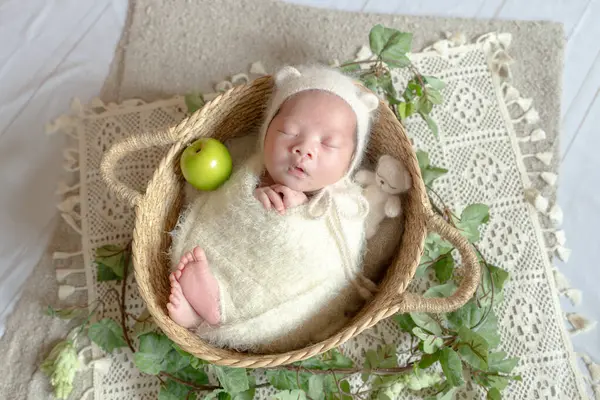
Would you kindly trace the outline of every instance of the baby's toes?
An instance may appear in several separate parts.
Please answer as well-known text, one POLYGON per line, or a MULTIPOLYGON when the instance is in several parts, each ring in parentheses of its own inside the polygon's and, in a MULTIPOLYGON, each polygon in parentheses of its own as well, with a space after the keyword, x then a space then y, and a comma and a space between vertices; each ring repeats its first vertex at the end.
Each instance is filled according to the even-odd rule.
POLYGON ((195 261, 193 253, 190 251, 188 252, 186 252, 184 256, 186 259, 185 263, 187 264, 187 263, 195 261))
POLYGON ((179 306, 179 298, 175 294, 171 294, 169 297, 169 302, 175 306, 179 306))
POLYGON ((175 279, 178 281, 180 278, 182 274, 182 270, 178 270, 174 272, 175 279))
POLYGON ((173 279, 171 282, 171 293, 180 292, 181 292, 181 287, 178 281, 177 281, 174 276, 173 279))

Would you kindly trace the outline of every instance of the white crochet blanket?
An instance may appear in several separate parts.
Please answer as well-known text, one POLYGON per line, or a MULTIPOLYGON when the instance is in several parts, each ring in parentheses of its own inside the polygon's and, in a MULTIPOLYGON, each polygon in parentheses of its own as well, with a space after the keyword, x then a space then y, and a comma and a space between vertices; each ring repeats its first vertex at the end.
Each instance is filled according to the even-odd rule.
POLYGON ((344 315, 350 302, 355 304, 360 300, 352 284, 361 266, 360 262, 364 245, 364 220, 368 209, 360 210, 360 187, 353 185, 341 190, 329 189, 332 197, 329 209, 318 210, 322 197, 315 196, 303 205, 287 210, 286 215, 280 215, 273 210, 265 210, 262 204, 255 199, 254 192, 264 168, 260 154, 255 154, 240 165, 234 166, 234 172, 228 181, 218 190, 199 194, 182 213, 180 221, 172 233, 173 240, 171 258, 174 267, 185 252, 199 245, 205 251, 210 269, 219 286, 221 323, 218 327, 200 326, 198 334, 213 344, 245 350, 263 351, 284 351, 323 340, 345 324, 344 315))
MULTIPOLYGON (((504 396, 513 399, 580 399, 585 397, 582 381, 563 319, 549 255, 556 251, 563 258, 568 255, 561 235, 544 234, 540 220, 555 231, 546 221, 560 222, 560 209, 549 206, 544 198, 528 191, 534 171, 526 170, 523 157, 537 158, 538 171, 543 171, 553 153, 525 154, 530 142, 544 143, 545 135, 538 125, 538 115, 529 99, 524 99, 510 84, 506 53, 510 40, 509 35, 485 35, 476 43, 467 45, 450 41, 413 55, 417 67, 424 73, 438 76, 448 83, 444 93, 445 103, 434 110, 433 116, 439 126, 439 139, 435 139, 424 123, 417 118, 408 119, 407 128, 417 147, 428 151, 433 165, 445 167, 450 171, 435 187, 448 205, 459 211, 467 204, 479 201, 489 205, 491 218, 483 233, 479 248, 491 262, 509 270, 512 278, 505 288, 505 299, 497 311, 503 350, 522 359, 515 372, 522 375, 524 381, 511 383, 504 396), (545 238, 554 240, 547 245, 545 238)), ((78 195, 67 198, 61 207, 63 217, 81 234, 85 263, 89 301, 106 296, 114 284, 97 282, 93 256, 96 248, 109 243, 127 243, 133 228, 133 213, 130 207, 110 193, 102 181, 98 170, 102 152, 126 136, 163 128, 175 124, 186 115, 183 96, 148 104, 134 99, 118 105, 96 101, 89 105, 75 104, 75 115, 62 117, 54 128, 61 128, 79 143, 65 153, 75 163, 79 161, 81 184, 78 195)), ((95 371, 93 389, 94 399, 131 399, 156 398, 158 381, 137 371, 127 350, 113 356, 113 366, 107 374, 95 371)), ((128 184, 142 191, 165 149, 154 149, 124 158, 117 174, 128 184)), ((390 321, 384 321, 344 345, 345 351, 359 361, 364 351, 382 341, 398 343, 399 350, 411 345, 390 321)), ((132 283, 126 302, 128 311, 137 314, 144 306, 132 283)), ((482 393, 469 392, 470 388, 464 388, 460 398, 482 398, 482 393)), ((119 318, 118 307, 108 307, 104 316, 119 318)), ((551 174, 543 174, 541 178, 551 182, 556 178, 551 174)), ((62 286, 62 294, 67 295, 74 289, 62 286)), ((395 84, 401 88, 405 77, 400 76, 395 84)), ((258 398, 265 398, 267 391, 260 389, 258 398)), ((102 356, 96 348, 94 356, 102 356)))

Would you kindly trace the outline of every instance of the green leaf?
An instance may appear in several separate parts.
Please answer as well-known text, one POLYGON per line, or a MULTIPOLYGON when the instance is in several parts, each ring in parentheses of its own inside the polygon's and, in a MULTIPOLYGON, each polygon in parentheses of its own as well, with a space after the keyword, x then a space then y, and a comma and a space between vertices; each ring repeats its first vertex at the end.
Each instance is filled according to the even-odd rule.
MULTIPOLYGON (((96 253, 95 261, 98 265, 98 270, 97 277, 99 281, 104 280, 122 279, 124 276, 124 267, 126 250, 116 245, 106 245, 96 249, 95 255, 96 253)), ((128 258, 131 264, 131 257, 128 258)))
MULTIPOLYGON (((497 317, 492 308, 489 312, 485 320, 475 331, 482 337, 486 340, 489 349, 496 348, 500 343, 500 336, 498 326, 498 322, 497 317)), ((479 321, 475 321, 476 324, 479 321)))
POLYGON ((346 379, 340 381, 341 397, 335 397, 336 399, 343 400, 352 400, 353 398, 349 381, 346 379))
POLYGON ((484 204, 471 204, 464 209, 461 214, 460 220, 453 219, 457 227, 469 241, 473 243, 478 241, 480 238, 479 228, 481 224, 489 222, 489 207, 484 204))
POLYGON ((489 400, 501 400, 501 395, 500 391, 496 388, 491 388, 487 393, 486 399, 489 400))
POLYGON ((435 400, 453 400, 454 398, 454 393, 456 392, 457 388, 458 387, 448 387, 445 389, 436 396, 435 400))
POLYGON ((473 328, 480 320, 483 315, 483 310, 479 307, 477 305, 475 301, 471 300, 462 307, 455 311, 447 314, 447 319, 449 323, 449 328, 456 330, 463 326, 470 328, 473 328))
POLYGON ((274 395, 273 399, 282 400, 306 400, 306 394, 305 392, 301 390, 296 389, 294 390, 287 390, 279 392, 278 393, 274 395))
POLYGON ((158 398, 158 400, 185 400, 190 392, 190 388, 187 386, 172 380, 167 380, 165 385, 161 386, 158 398))
POLYGON ((482 204, 471 204, 464 209, 461 214, 461 224, 476 224, 487 223, 489 220, 489 206, 482 204))
POLYGON ((423 180, 426 186, 430 186, 433 181, 440 177, 444 175, 448 172, 448 170, 444 168, 434 167, 428 167, 428 168, 422 171, 422 174, 423 180))
POLYGON ((397 96, 397 92, 393 84, 392 78, 390 74, 388 73, 387 73, 378 78, 378 85, 384 90, 386 94, 395 98, 397 96))
POLYGON ((168 361, 166 358, 167 355, 172 349, 170 340, 164 335, 152 332, 140 336, 140 343, 138 351, 134 355, 134 362, 137 368, 142 372, 154 375, 165 369, 168 361))
POLYGON ((503 390, 508 386, 509 382, 510 381, 508 377, 500 376, 496 375, 486 374, 486 377, 489 383, 490 387, 498 389, 499 391, 503 390))
MULTIPOLYGON (((454 259, 450 253, 447 253, 444 255, 434 263, 431 265, 434 270, 437 278, 441 283, 446 283, 452 276, 454 268, 454 259)), ((438 297, 446 297, 454 292, 453 290, 451 293, 445 296, 435 296, 438 297)))
POLYGON ((462 374, 462 363, 458 355, 455 351, 448 347, 447 347, 442 350, 440 357, 440 363, 444 374, 449 385, 455 387, 461 386, 464 382, 462 374))
POLYGON ((409 314, 397 314, 393 316, 394 321, 396 322, 402 331, 406 332, 411 333, 416 326, 416 325, 409 314))
POLYGON ((365 75, 360 78, 363 84, 369 89, 374 92, 377 92, 378 81, 376 76, 372 73, 370 73, 365 75))
POLYGON ((206 395, 203 399, 204 400, 212 400, 217 399, 222 395, 220 394, 225 394, 229 396, 229 400, 232 397, 228 394, 222 389, 216 389, 206 395))
POLYGON ((61 319, 68 320, 77 318, 82 317, 87 315, 87 311, 83 308, 79 307, 54 308, 48 304, 45 314, 49 316, 56 317, 61 319))
POLYGON ((101 263, 97 263, 97 280, 100 282, 110 281, 114 280, 118 281, 122 280, 122 277, 116 274, 112 269, 105 265, 101 263))
POLYGON ((416 155, 420 169, 422 170, 430 166, 430 160, 427 152, 426 152, 422 150, 416 150, 416 155))
POLYGON ((401 54, 393 60, 385 59, 384 58, 384 62, 391 68, 403 68, 407 67, 411 65, 411 60, 405 54, 401 54))
POLYGON ((412 373, 404 375, 405 379, 406 385, 409 389, 415 391, 419 391, 433 386, 441 382, 442 378, 439 373, 435 372, 428 372, 417 369, 412 371, 412 373))
POLYGON ((423 329, 419 327, 415 327, 412 331, 413 335, 417 337, 422 340, 426 340, 431 335, 423 330, 423 329))
POLYGON ((128 346, 124 338, 121 326, 117 324, 117 322, 109 318, 105 318, 90 325, 88 331, 88 337, 95 343, 105 351, 109 353, 113 351, 116 348, 128 346))
POLYGON ((343 63, 340 67, 340 69, 342 72, 349 73, 355 72, 359 70, 360 70, 360 65, 355 63, 350 64, 348 63, 352 62, 354 61, 351 61, 347 63, 343 63), (350 65, 346 65, 344 64, 348 64, 350 65))
POLYGON ((174 373, 190 365, 190 358, 180 354, 175 350, 173 349, 166 355, 165 359, 164 370, 170 373, 174 373))
POLYGON ((438 137, 438 127, 434 120, 428 115, 426 114, 420 113, 421 116, 426 123, 428 127, 436 138, 438 137))
POLYGON ((443 346, 443 340, 442 338, 431 335, 430 334, 423 342, 423 349, 424 353, 429 354, 433 354, 443 346))
POLYGON ((441 355, 442 350, 439 350, 431 354, 424 354, 418 364, 418 368, 425 369, 429 367, 439 360, 441 355))
POLYGON ((395 29, 387 28, 380 24, 376 24, 371 30, 369 36, 369 40, 371 51, 375 54, 389 60, 396 60, 411 50, 412 34, 401 32, 395 29))
POLYGON ((324 380, 325 376, 321 375, 314 374, 309 378, 308 387, 308 397, 314 400, 322 400, 325 398, 324 385, 324 380))
POLYGON ((322 359, 326 369, 347 368, 353 368, 354 364, 353 360, 346 356, 342 354, 339 350, 334 348, 335 349, 330 350, 322 355, 322 359))
POLYGON ((214 366, 214 370, 221 385, 227 392, 232 393, 244 392, 250 388, 249 383, 248 377, 246 369, 242 368, 235 368, 220 366, 214 366))
POLYGON ((502 289, 506 280, 508 279, 509 273, 505 270, 495 266, 488 264, 489 272, 483 270, 483 273, 487 276, 488 280, 490 275, 491 275, 492 282, 494 286, 496 293, 499 293, 502 289))
POLYGON ((443 103, 443 99, 441 93, 437 90, 431 88, 426 91, 426 97, 429 102, 434 105, 438 105, 443 103))
POLYGON ((507 374, 511 373, 518 363, 520 359, 516 358, 506 358, 507 354, 503 351, 498 352, 490 353, 488 357, 488 372, 495 373, 503 373, 507 374))
POLYGON ((202 370, 197 369, 190 366, 186 366, 186 367, 174 373, 173 375, 182 380, 200 385, 204 385, 210 383, 207 374, 202 370))
POLYGON ((396 107, 396 113, 398 117, 401 121, 406 119, 407 117, 407 104, 409 103, 404 102, 400 102, 396 107))
POLYGON ((419 98, 419 111, 421 115, 422 115, 424 119, 430 114, 433 108, 433 104, 429 99, 427 96, 423 96, 419 98))
POLYGON ((445 88, 445 86, 446 86, 444 82, 438 78, 433 76, 422 76, 422 78, 426 84, 430 86, 434 89, 439 91, 445 88))
POLYGON ((185 95, 185 103, 189 114, 193 113, 204 106, 205 105, 205 101, 203 96, 202 93, 190 93, 185 95))
POLYGON ((409 314, 416 325, 433 334, 438 336, 442 336, 442 331, 441 327, 438 322, 429 315, 429 314, 421 312, 414 312, 409 314))
POLYGON ((136 338, 144 334, 154 331, 157 327, 147 309, 145 309, 140 315, 137 320, 133 327, 133 334, 136 338))
POLYGON ((226 392, 220 392, 218 395, 218 400, 232 400, 232 395, 226 392))
MULTIPOLYGON (((376 349, 369 349, 366 353, 366 358, 363 367, 367 371, 378 368, 393 368, 398 367, 396 348, 395 344, 387 344, 385 345, 378 345, 376 349)), ((366 371, 362 376, 363 381, 367 381, 369 379, 369 375, 366 371)))
POLYGON ((488 344, 483 337, 464 326, 459 329, 458 334, 460 341, 458 346, 458 352, 461 356, 463 360, 469 364, 474 368, 480 370, 487 370, 488 354, 488 344))
POLYGON ((414 97, 421 97, 423 92, 423 88, 416 78, 412 78, 407 84, 407 88, 410 94, 414 97))
POLYGON ((405 54, 411 51, 412 43, 412 33, 399 32, 393 36, 392 36, 381 53, 381 57, 389 62, 396 63, 402 66, 406 66, 410 65, 410 61, 405 54))
POLYGON ((278 370, 270 369, 266 371, 266 375, 269 382, 275 389, 283 390, 298 389, 298 385, 296 377, 296 372, 292 371, 284 370, 278 370))
POLYGON ((455 283, 453 281, 440 285, 431 287, 424 293, 424 297, 429 298, 439 298, 448 297, 452 295, 456 291, 457 287, 455 283))

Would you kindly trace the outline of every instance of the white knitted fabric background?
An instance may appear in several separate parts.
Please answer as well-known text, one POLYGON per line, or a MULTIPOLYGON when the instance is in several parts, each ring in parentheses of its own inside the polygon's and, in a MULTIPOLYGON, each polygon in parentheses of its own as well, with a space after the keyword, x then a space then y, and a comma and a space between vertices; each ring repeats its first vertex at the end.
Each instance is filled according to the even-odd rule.
MULTIPOLYGON (((424 75, 435 75, 446 82, 443 105, 435 107, 432 116, 439 126, 439 139, 435 138, 420 117, 411 117, 405 126, 416 147, 429 152, 432 165, 448 168, 449 173, 437 181, 434 187, 448 205, 459 213, 468 204, 481 202, 490 206, 490 221, 485 227, 479 247, 490 262, 508 270, 512 276, 505 288, 505 299, 496 311, 504 352, 522 359, 514 372, 523 376, 523 382, 512 382, 503 394, 506 399, 580 399, 586 397, 582 379, 564 322, 551 261, 553 252, 564 258, 569 256, 563 240, 547 242, 540 221, 541 217, 560 223, 560 209, 550 206, 537 192, 531 190, 530 174, 523 162, 523 157, 536 157, 542 166, 549 163, 552 153, 522 154, 522 143, 545 140, 545 133, 537 127, 538 116, 530 100, 524 98, 511 86, 507 52, 510 42, 509 34, 487 34, 472 44, 465 44, 460 35, 438 43, 411 58, 424 75)), ((93 260, 95 249, 106 244, 126 244, 131 237, 134 216, 131 208, 107 189, 100 176, 99 166, 103 152, 126 136, 161 129, 178 123, 187 113, 183 96, 170 99, 147 104, 138 100, 131 100, 118 105, 95 101, 88 105, 75 104, 75 115, 60 117, 52 128, 70 135, 77 147, 65 150, 67 167, 80 170, 80 186, 62 190, 70 194, 61 205, 62 216, 81 234, 87 280, 88 302, 102 297, 107 305, 103 316, 119 319, 120 315, 113 288, 119 291, 120 283, 97 282, 93 260)), ((95 399, 156 399, 159 386, 157 378, 139 373, 128 349, 123 348, 113 354, 110 371, 95 371, 93 393, 95 399)), ((389 319, 380 323, 344 345, 345 353, 362 362, 364 350, 384 341, 397 343, 399 349, 409 348, 410 342, 389 319)), ((123 182, 141 191, 152 174, 165 148, 131 154, 121 162, 118 173, 123 182)), ((127 312, 139 315, 144 307, 131 274, 126 304, 127 312)), ((481 398, 483 392, 469 391, 470 384, 456 396, 461 399, 481 398)), ((63 298, 79 288, 63 285, 60 290, 63 298)), ((402 90, 407 76, 397 76, 396 88, 402 90)), ((256 398, 266 398, 269 391, 260 388, 256 398)), ((425 286, 414 283, 411 290, 422 290, 425 286)), ((542 178, 552 182, 554 175, 547 173, 542 178)), ((408 390, 401 398, 415 398, 408 390)), ((359 58, 370 56, 364 47, 359 58)), ((94 348, 95 357, 103 356, 101 350, 94 348)))

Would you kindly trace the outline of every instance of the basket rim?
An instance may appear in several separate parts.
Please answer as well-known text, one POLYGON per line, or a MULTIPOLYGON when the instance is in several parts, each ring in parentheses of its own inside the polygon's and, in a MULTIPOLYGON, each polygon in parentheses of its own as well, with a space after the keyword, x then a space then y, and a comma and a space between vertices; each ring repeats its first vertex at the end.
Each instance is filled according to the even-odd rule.
MULTIPOLYGON (((359 313, 342 329, 327 339, 302 348, 278 353, 253 353, 215 347, 206 342, 196 335, 173 322, 168 316, 166 305, 159 304, 155 295, 138 282, 143 269, 137 261, 146 258, 143 249, 136 245, 144 234, 141 228, 147 215, 148 202, 152 189, 160 180, 163 173, 168 173, 173 161, 195 135, 190 125, 198 124, 210 116, 213 108, 247 91, 262 90, 271 90, 273 83, 273 75, 267 75, 250 82, 236 86, 221 94, 184 119, 168 132, 174 138, 173 143, 158 165, 149 181, 146 192, 142 194, 135 208, 135 218, 132 245, 132 255, 137 285, 141 296, 158 326, 173 340, 185 350, 205 360, 217 365, 253 368, 261 368, 287 364, 309 358, 339 346, 369 327, 401 310, 407 284, 414 276, 418 259, 408 273, 407 282, 402 289, 394 288, 384 293, 377 293, 372 303, 365 305, 359 313)), ((411 189, 415 210, 411 210, 412 222, 418 225, 406 226, 402 236, 402 241, 408 233, 414 230, 415 246, 413 253, 421 254, 427 232, 427 220, 433 215, 426 196, 425 186, 421 176, 417 158, 403 125, 393 114, 384 102, 380 99, 380 108, 387 121, 395 125, 395 129, 401 134, 400 143, 407 150, 408 158, 402 162, 413 164, 410 169, 413 182, 411 189)), ((386 277, 393 266, 391 262, 386 268, 386 277)), ((403 249, 395 251, 397 257, 403 249)), ((369 90, 360 83, 364 90, 369 90)))

